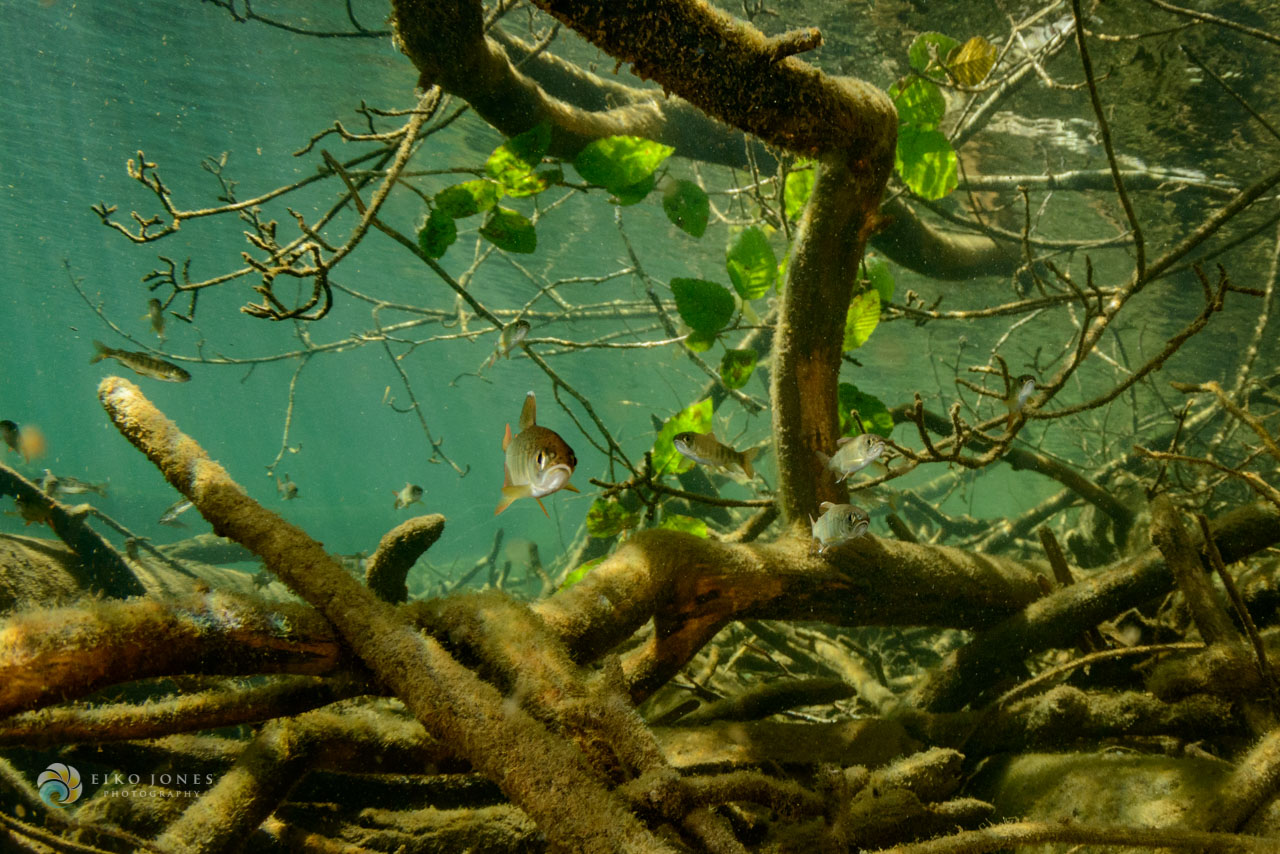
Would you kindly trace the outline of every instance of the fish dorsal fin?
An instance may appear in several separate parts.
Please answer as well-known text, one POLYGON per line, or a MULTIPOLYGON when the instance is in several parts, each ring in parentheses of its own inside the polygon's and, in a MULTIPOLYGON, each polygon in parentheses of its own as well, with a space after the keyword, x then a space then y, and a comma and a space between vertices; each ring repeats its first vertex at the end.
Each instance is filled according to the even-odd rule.
POLYGON ((856 437, 841 436, 837 441, 837 447, 842 447, 847 444, 854 441, 856 437))
POLYGON ((825 501, 820 503, 820 509, 824 512, 828 511, 831 508, 837 506, 832 502, 825 501))
POLYGON ((502 444, 502 449, 505 451, 512 440, 512 434, 509 423, 506 426, 504 438, 502 444))
POLYGON ((526 396, 521 412, 519 425, 521 432, 536 424, 536 399, 533 391, 529 391, 526 396))

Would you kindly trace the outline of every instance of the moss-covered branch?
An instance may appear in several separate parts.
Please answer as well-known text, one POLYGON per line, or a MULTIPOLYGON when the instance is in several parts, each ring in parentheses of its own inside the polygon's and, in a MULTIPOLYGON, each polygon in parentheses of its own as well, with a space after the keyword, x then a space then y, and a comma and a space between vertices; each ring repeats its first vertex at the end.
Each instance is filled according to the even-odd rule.
POLYGON ((772 544, 727 544, 669 531, 639 533, 574 586, 532 606, 580 661, 604 655, 652 618, 656 629, 643 646, 623 661, 633 698, 644 697, 674 674, 728 621, 747 618, 817 620, 839 625, 935 624, 971 628, 986 626, 1018 611, 1040 595, 1035 566, 1004 558, 969 553, 956 549, 868 537, 819 557, 810 541, 787 538, 772 544))
POLYGON ((332 622, 359 657, 388 685, 432 734, 449 743, 479 771, 497 782, 511 800, 526 811, 554 844, 565 849, 610 852, 654 852, 671 850, 651 835, 623 803, 588 770, 580 754, 460 664, 435 640, 422 634, 343 570, 311 537, 253 501, 199 446, 159 412, 131 382, 110 376, 99 385, 99 397, 116 427, 159 468, 173 487, 189 498, 218 534, 232 538, 260 556, 268 568, 332 622), (572 807, 567 809, 564 792, 573 792, 572 807))
POLYGON ((0 623, 0 715, 78 697, 105 686, 149 677, 189 673, 255 674, 273 672, 304 674, 329 673, 340 667, 343 655, 330 627, 309 608, 296 605, 275 605, 268 609, 250 599, 223 592, 211 592, 190 600, 165 603, 151 600, 109 601, 17 614, 0 623))

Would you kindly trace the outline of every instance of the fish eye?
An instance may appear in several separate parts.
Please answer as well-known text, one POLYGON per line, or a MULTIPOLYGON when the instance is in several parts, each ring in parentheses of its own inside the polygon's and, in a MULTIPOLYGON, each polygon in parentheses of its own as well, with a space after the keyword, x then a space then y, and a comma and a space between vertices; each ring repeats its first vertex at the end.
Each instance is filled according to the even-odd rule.
POLYGON ((543 468, 545 464, 546 456, 545 451, 538 451, 536 458, 536 464, 538 468, 543 468))

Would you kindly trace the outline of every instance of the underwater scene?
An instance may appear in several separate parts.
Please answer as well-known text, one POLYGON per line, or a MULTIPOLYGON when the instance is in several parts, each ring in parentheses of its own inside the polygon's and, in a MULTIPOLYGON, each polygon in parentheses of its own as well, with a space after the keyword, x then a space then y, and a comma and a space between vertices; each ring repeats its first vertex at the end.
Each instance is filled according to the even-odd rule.
POLYGON ((4 0, 0 410, 0 852, 697 852, 1280 851, 1280 5, 1266 0, 716 0, 118 0, 4 0))

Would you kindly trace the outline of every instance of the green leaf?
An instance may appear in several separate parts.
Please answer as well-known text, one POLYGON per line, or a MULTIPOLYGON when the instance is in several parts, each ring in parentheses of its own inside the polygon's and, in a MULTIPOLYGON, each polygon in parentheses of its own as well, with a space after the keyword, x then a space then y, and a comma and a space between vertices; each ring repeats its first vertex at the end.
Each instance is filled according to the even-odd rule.
POLYGON ((521 214, 507 208, 499 207, 492 212, 479 232, 484 237, 505 251, 528 254, 535 252, 537 241, 533 224, 521 214))
POLYGON ((665 514, 662 522, 658 527, 664 529, 680 531, 704 538, 708 537, 708 529, 706 523, 699 519, 681 514, 665 514))
POLYGON ((774 252, 762 230, 753 226, 742 231, 726 252, 726 266, 735 289, 744 300, 758 298, 764 295, 776 279, 778 262, 774 252))
POLYGON ((586 528, 589 536, 597 538, 606 538, 615 536, 623 531, 634 527, 638 523, 640 514, 626 511, 618 502, 596 498, 586 515, 586 528))
POLYGON ((808 202, 813 188, 815 173, 815 169, 811 166, 802 170, 787 173, 784 186, 784 211, 788 219, 795 220, 799 218, 808 202))
POLYGON ((949 52, 946 57, 946 66, 960 85, 967 86, 976 86, 985 79, 994 65, 998 52, 997 48, 981 36, 974 36, 957 48, 949 52))
POLYGON ((561 591, 567 589, 580 581, 591 571, 602 562, 604 561, 606 556, 602 556, 583 563, 567 575, 560 587, 561 591))
POLYGON ((479 179, 450 186, 438 192, 433 199, 435 208, 455 219, 468 217, 493 208, 501 197, 502 191, 500 185, 488 179, 479 179))
POLYGON ((728 289, 714 282, 688 278, 676 278, 671 281, 671 287, 681 319, 697 333, 713 334, 721 330, 730 321, 735 309, 735 301, 728 289))
POLYGON ((843 342, 843 350, 855 349, 864 345, 878 325, 880 314, 880 296, 877 290, 872 289, 856 295, 851 301, 846 318, 843 342))
POLYGON ((947 57, 959 44, 958 40, 937 32, 925 32, 917 36, 913 41, 908 51, 908 58, 911 68, 920 73, 931 73, 941 78, 943 73, 936 59, 947 57))
POLYGON ((515 197, 525 197, 540 193, 552 186, 563 182, 563 170, 558 166, 550 166, 533 172, 529 172, 508 184, 504 184, 503 188, 508 196, 515 197))
POLYGON ((720 368, 720 376, 727 389, 737 389, 743 387, 752 375, 757 362, 758 354, 755 349, 733 349, 727 350, 722 358, 720 368))
POLYGON ((692 332, 685 338, 684 343, 687 348, 692 352, 697 353, 705 352, 713 346, 719 337, 717 333, 710 333, 692 332))
POLYGON ((890 87, 889 94, 898 110, 900 126, 911 126, 921 129, 935 129, 945 113, 946 107, 945 101, 936 83, 922 77, 912 77, 897 82, 890 87))
POLYGON ((429 215, 425 223, 420 229, 417 236, 419 245, 424 254, 433 259, 439 259, 451 244, 457 240, 457 229, 452 216, 436 207, 429 215))
POLYGON ((710 397, 689 406, 664 422, 658 434, 651 452, 655 478, 666 473, 679 474, 694 467, 694 462, 681 454, 674 448, 673 439, 677 434, 684 432, 710 433, 712 428, 712 402, 710 397))
POLYGON ((695 238, 700 238, 705 232, 709 219, 709 200, 705 192, 694 182, 682 179, 669 184, 664 188, 662 204, 664 211, 671 222, 679 228, 695 238))
POLYGON ((502 145, 495 149, 486 162, 486 173, 506 188, 518 187, 526 180, 534 168, 539 164, 549 148, 551 136, 551 130, 549 122, 543 122, 530 130, 509 139, 502 145))
POLYGON ((622 190, 637 184, 651 175, 674 150, 672 147, 634 136, 614 136, 595 140, 583 148, 574 159, 574 167, 585 181, 604 187, 616 196, 622 190))
POLYGON ((895 280, 887 262, 881 258, 873 255, 867 255, 864 259, 866 275, 871 287, 877 291, 882 305, 891 301, 895 290, 895 280))
POLYGON ((925 199, 934 200, 941 198, 953 191, 957 185, 957 157, 946 137, 936 130, 922 130, 908 126, 900 128, 895 156, 895 168, 906 185, 915 193, 925 199))
POLYGON ((841 430, 844 435, 857 436, 862 430, 850 414, 850 410, 856 410, 861 418, 866 431, 886 437, 890 435, 894 424, 892 416, 883 402, 873 396, 860 391, 855 385, 841 382, 838 386, 838 394, 841 430))
POLYGON ((612 190, 613 201, 620 206, 630 206, 642 201, 653 189, 655 185, 655 177, 651 174, 636 183, 612 190))

